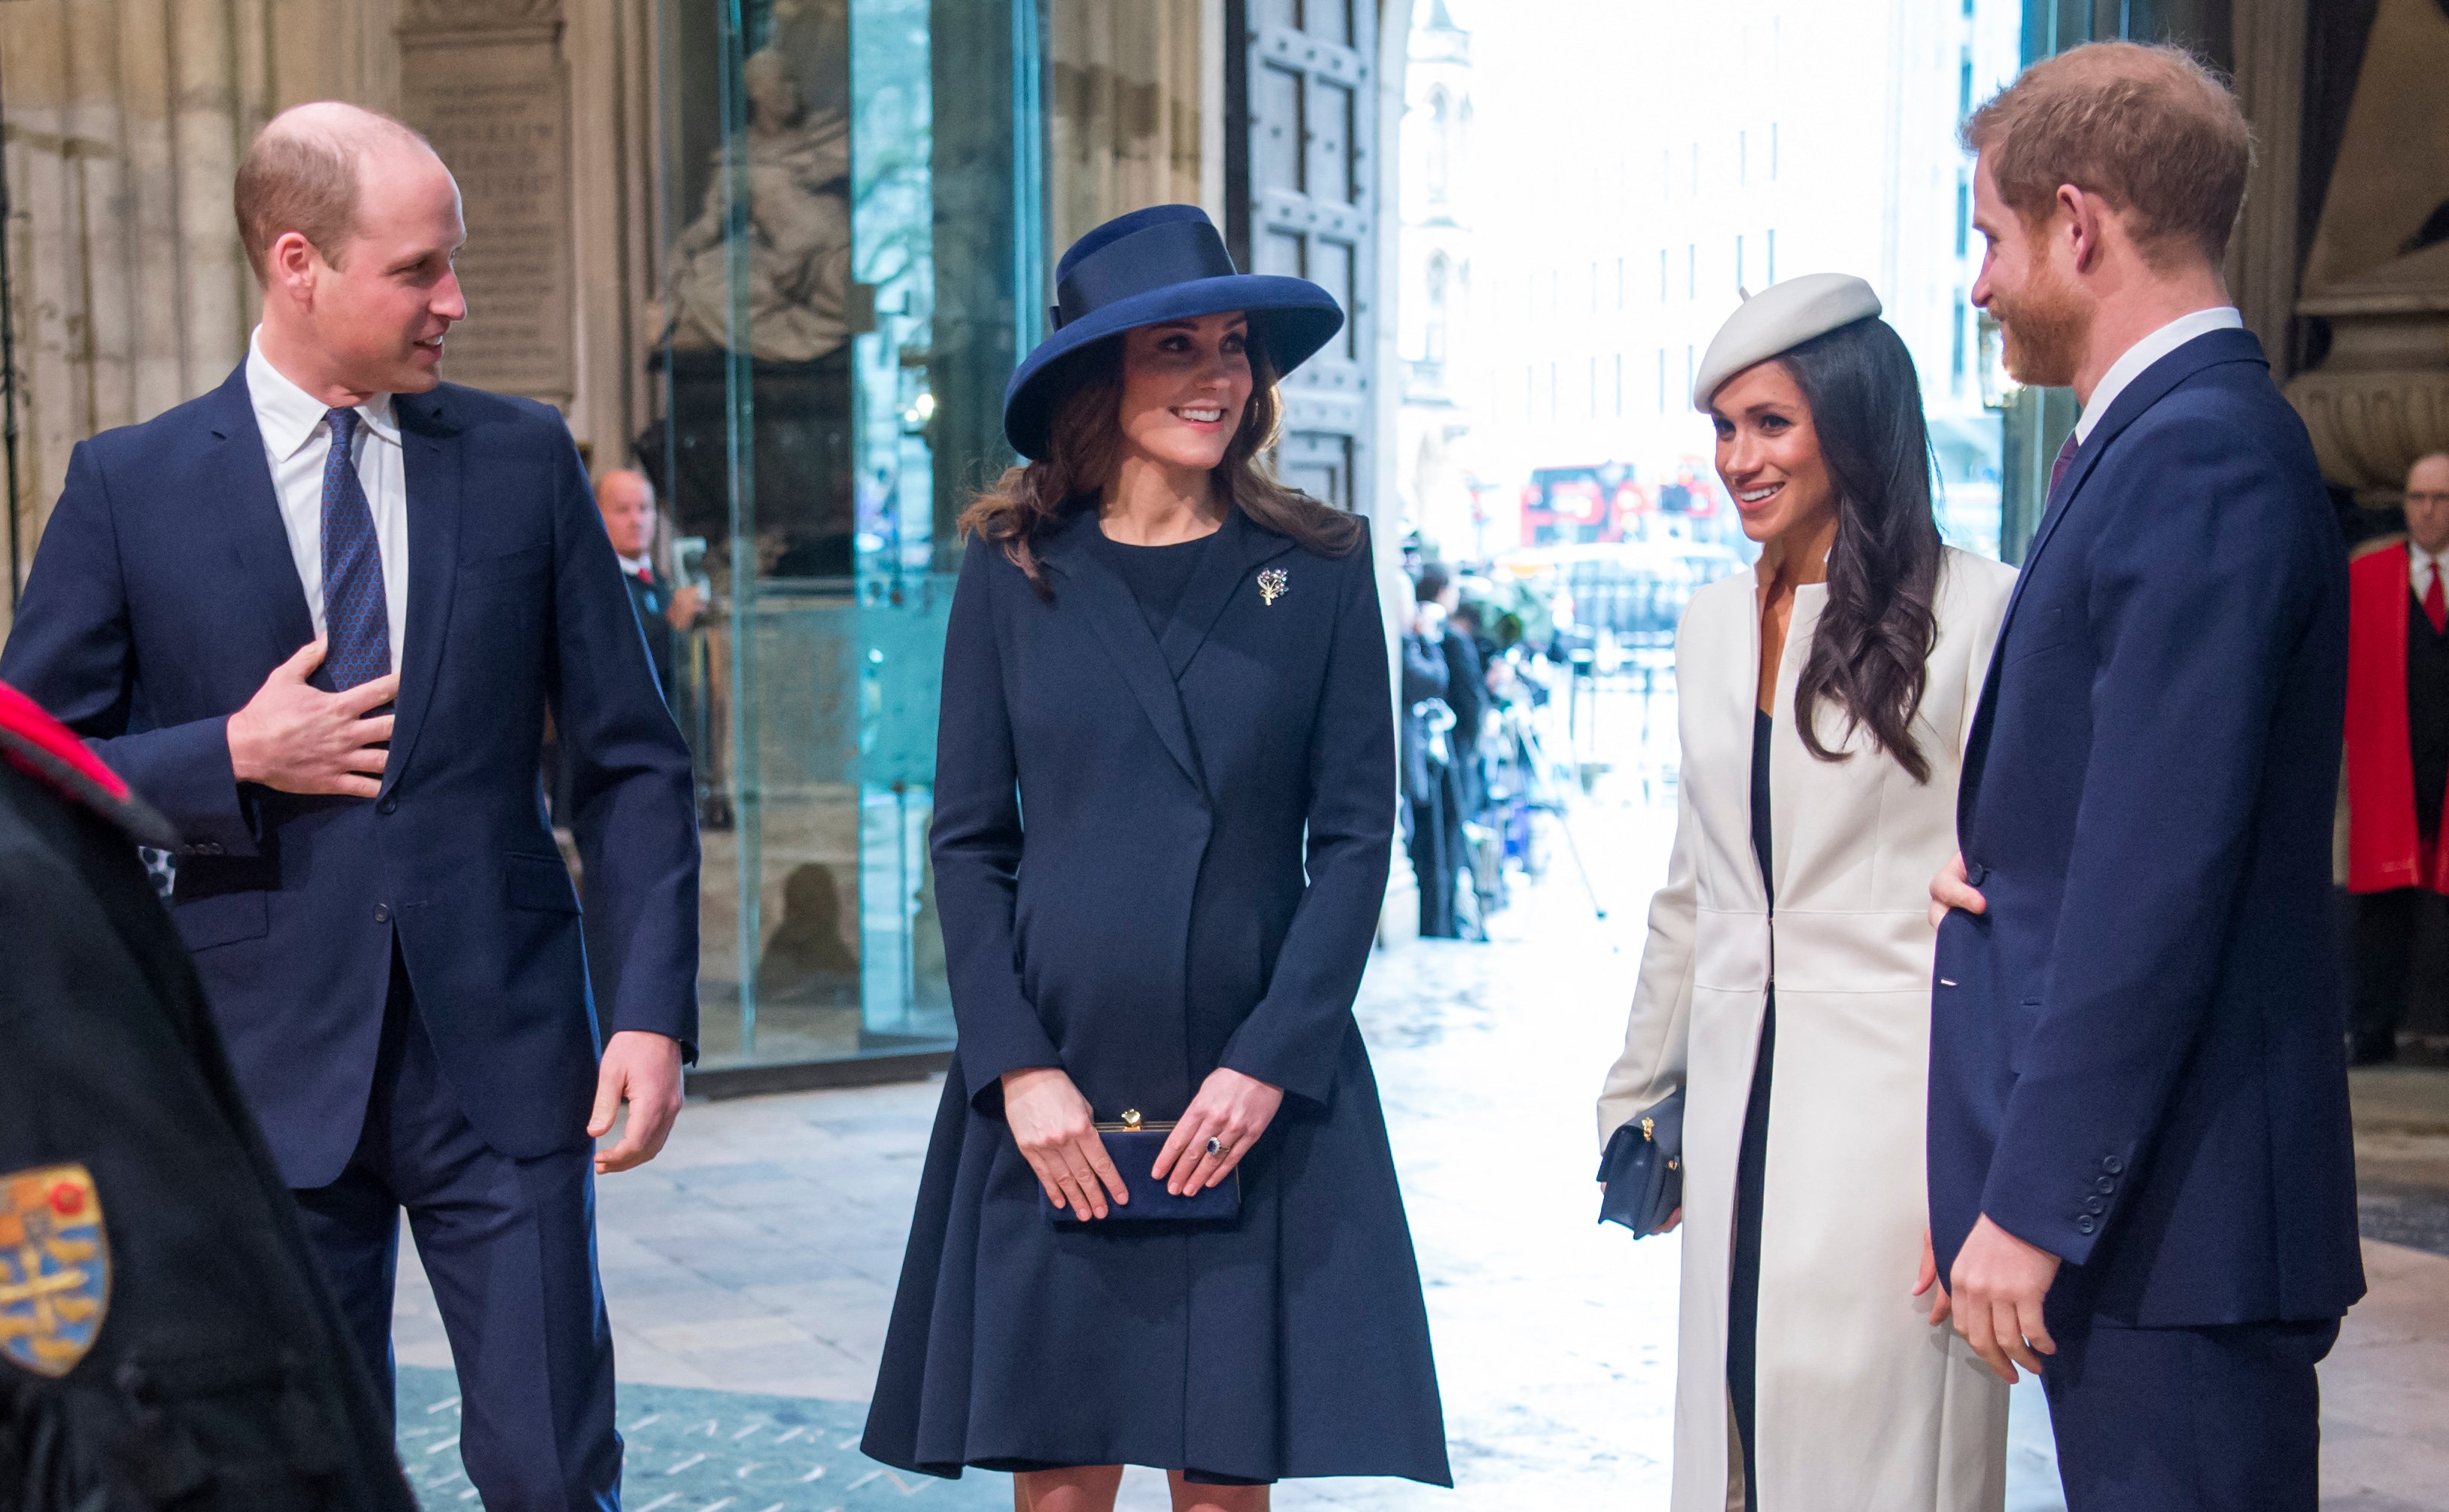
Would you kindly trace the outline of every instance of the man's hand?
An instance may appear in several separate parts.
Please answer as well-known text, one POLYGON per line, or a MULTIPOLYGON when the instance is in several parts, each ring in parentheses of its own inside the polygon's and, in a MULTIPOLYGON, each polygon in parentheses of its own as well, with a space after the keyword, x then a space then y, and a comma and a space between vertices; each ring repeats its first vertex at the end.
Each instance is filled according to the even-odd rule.
POLYGON ((2061 1265, 2059 1257, 2011 1234, 1984 1215, 1978 1219, 1953 1267, 1950 1289, 1957 1330, 1993 1369, 2012 1386, 2017 1378, 2015 1365, 2039 1374, 2043 1367, 2039 1356, 2056 1352, 2043 1319, 2043 1301, 2061 1265))
POLYGON ((1926 1227, 1917 1283, 1912 1294, 1918 1297, 1934 1292, 1928 1320, 1934 1327, 1949 1317, 1951 1303, 1948 1290, 1938 1284, 1933 1242, 1930 1232, 1926 1227))
POLYGON ((649 1031, 627 1030, 611 1035, 600 1061, 598 1091, 587 1132, 591 1139, 601 1139, 612 1128, 619 1106, 626 1101, 629 1110, 622 1139, 610 1149, 597 1151, 594 1163, 599 1176, 627 1170, 651 1160, 664 1146, 682 1106, 681 1046, 675 1039, 649 1031))
POLYGON ((704 598, 700 588, 693 584, 685 584, 675 589, 665 610, 666 620, 673 629, 684 632, 694 627, 704 611, 704 598))
POLYGON ((1933 878, 1929 889, 1931 924, 1935 929, 1940 927, 1949 911, 1957 909, 1978 915, 1986 912, 1986 900, 1983 894, 1971 886, 1960 852, 1933 878))
POLYGON ((391 715, 368 717, 371 711, 395 701, 399 679, 392 673, 337 693, 325 693, 305 680, 324 658, 327 641, 318 637, 274 670, 244 707, 228 717, 225 733, 235 778, 288 793, 373 798, 377 793, 395 720, 391 715))

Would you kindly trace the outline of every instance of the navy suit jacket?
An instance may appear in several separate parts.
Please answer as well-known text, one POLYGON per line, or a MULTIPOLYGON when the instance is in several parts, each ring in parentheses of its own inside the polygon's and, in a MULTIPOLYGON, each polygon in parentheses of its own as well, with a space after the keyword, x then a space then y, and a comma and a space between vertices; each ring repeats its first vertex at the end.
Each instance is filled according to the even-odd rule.
POLYGON ((438 1056, 469 1120, 502 1154, 528 1158, 584 1141, 602 1032, 648 1029, 694 1044, 699 860, 688 753, 661 699, 626 587, 566 425, 549 406, 454 386, 397 398, 408 506, 409 595, 394 742, 376 799, 286 794, 234 779, 224 723, 314 634, 241 369, 212 393, 77 446, 0 661, 0 675, 69 725, 183 834, 173 910, 248 1099, 291 1185, 319 1186, 340 1174, 362 1128, 396 945, 438 1056), (548 709, 572 761, 573 810, 600 967, 591 993, 578 904, 544 812, 539 744, 548 709))
POLYGON ((1932 1229, 1943 1277, 1978 1215, 2068 1261, 2051 1301, 2145 1327, 2337 1317, 2362 1292, 2343 1053, 2344 1014, 2331 917, 2331 831, 2343 722, 2347 584, 2343 547, 2304 428, 2272 385, 2257 340, 2233 329, 2201 335, 2145 370, 2111 405, 2051 499, 1997 642, 1965 761, 1957 813, 1963 858, 1989 911, 1948 915, 1937 944, 1928 1138, 1932 1229))

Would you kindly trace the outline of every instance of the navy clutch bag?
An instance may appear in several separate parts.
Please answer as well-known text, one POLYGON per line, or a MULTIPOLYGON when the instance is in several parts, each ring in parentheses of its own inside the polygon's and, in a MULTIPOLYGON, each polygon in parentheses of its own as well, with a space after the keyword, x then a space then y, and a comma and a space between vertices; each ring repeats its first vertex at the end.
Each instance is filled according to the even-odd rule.
POLYGON ((1637 1238, 1660 1233, 1682 1203, 1681 1133, 1686 1097, 1681 1088, 1613 1132, 1605 1150, 1596 1179, 1605 1183, 1599 1218, 1630 1227, 1637 1238))
POLYGON ((1130 1113, 1122 1123, 1097 1123, 1096 1130, 1130 1197, 1127 1204, 1109 1202, 1107 1217, 1084 1219, 1068 1208, 1057 1209, 1039 1186, 1041 1210, 1054 1226, 1073 1228, 1156 1222, 1226 1224, 1238 1222, 1241 1207, 1241 1173, 1237 1166, 1220 1185, 1178 1196, 1149 1174, 1175 1124, 1142 1121, 1130 1113))

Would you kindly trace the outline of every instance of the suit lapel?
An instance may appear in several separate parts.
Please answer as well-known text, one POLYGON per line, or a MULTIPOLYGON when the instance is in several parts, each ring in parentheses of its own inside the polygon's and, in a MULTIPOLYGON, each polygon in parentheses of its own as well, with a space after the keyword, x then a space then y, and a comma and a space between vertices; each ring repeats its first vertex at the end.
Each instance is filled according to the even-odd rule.
POLYGON ((395 786, 408 762, 431 701, 455 590, 461 499, 460 445, 439 392, 395 398, 402 437, 409 539, 409 579, 405 639, 400 657, 401 682, 392 749, 381 788, 386 794, 395 786))
POLYGON ((1093 507, 1078 510, 1048 538, 1039 555, 1062 575, 1056 602, 1062 610, 1078 614, 1090 625, 1165 745, 1190 782, 1204 794, 1206 787, 1173 676, 1130 588, 1098 557, 1091 537, 1098 527, 1093 507))
POLYGON ((204 490, 222 512, 222 533, 237 556, 245 598, 262 608, 277 658, 284 660, 314 638, 313 620, 280 508, 241 364, 214 393, 210 428, 215 443, 203 465, 220 484, 204 490))
POLYGON ((1983 685, 1959 784, 1958 833, 1974 810, 2004 660, 2011 651, 2010 633, 2034 569, 2081 491, 2118 435, 2182 383, 2208 368, 2236 361, 2267 362, 2257 338, 2247 331, 2228 329, 2209 332, 2185 343, 2143 371, 2118 394, 2088 439, 2079 448, 2064 478, 2046 503, 2042 520, 2019 570, 1998 633, 1983 685))
MULTIPOLYGON (((1251 524, 1239 508, 1229 510, 1222 526, 1204 554, 1161 643, 1170 677, 1178 682, 1238 592, 1260 593, 1254 579, 1261 565, 1294 548, 1292 540, 1251 524)), ((1288 576, 1283 592, 1293 591, 1288 576)))

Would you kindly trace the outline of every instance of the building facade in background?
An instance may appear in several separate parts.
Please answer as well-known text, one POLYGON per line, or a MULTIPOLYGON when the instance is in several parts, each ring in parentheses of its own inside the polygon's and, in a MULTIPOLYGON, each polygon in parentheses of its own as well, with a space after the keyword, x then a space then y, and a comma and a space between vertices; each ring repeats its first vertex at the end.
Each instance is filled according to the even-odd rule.
POLYGON ((1478 301, 1489 346, 1474 382, 1475 456, 1485 480, 1520 492, 1525 519, 1507 545, 1670 538, 1731 540, 1735 532, 1712 468, 1710 430, 1688 401, 1700 354, 1745 293, 1800 274, 1842 270, 1871 280, 1918 363, 1940 460, 1947 534, 1960 545, 1997 552, 1999 420, 1984 404, 1978 319, 1965 300, 1981 255, 1969 224, 1970 165, 1954 140, 1959 118, 2018 67, 2019 0, 1878 0, 1843 7, 1748 0, 1701 10, 1653 0, 1556 7, 1546 27, 1494 7, 1478 33, 1483 134, 1478 301))
POLYGON ((1476 113, 1471 32, 1457 25, 1447 0, 1430 0, 1416 11, 1409 38, 1400 151, 1398 283, 1400 373, 1399 423, 1394 462, 1398 507, 1431 550, 1475 561, 1511 544, 1510 489, 1492 513, 1477 494, 1472 406, 1482 393, 1474 304, 1476 173, 1472 156, 1476 113))

